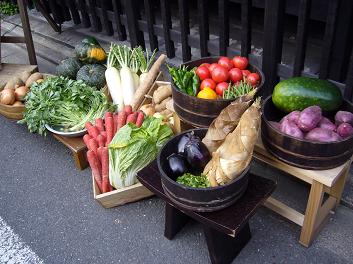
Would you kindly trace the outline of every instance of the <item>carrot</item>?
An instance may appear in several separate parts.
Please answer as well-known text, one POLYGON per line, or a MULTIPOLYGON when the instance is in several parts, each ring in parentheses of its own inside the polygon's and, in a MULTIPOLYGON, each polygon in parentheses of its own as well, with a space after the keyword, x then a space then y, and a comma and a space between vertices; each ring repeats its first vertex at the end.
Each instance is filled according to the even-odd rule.
POLYGON ((116 134, 117 130, 118 117, 119 113, 114 113, 113 117, 114 125, 114 136, 116 134))
POLYGON ((107 138, 107 132, 105 131, 101 131, 100 135, 105 136, 103 137, 107 138))
POLYGON ((125 112, 127 116, 131 114, 132 112, 132 106, 130 105, 126 105, 124 108, 124 112, 125 112))
POLYGON ((92 151, 90 149, 87 153, 87 159, 89 163, 92 170, 92 173, 95 180, 98 188, 101 193, 102 193, 102 183, 101 170, 101 166, 98 160, 98 158, 96 154, 92 151))
POLYGON ((97 151, 97 155, 98 159, 101 163, 102 165, 102 151, 104 146, 100 147, 102 146, 98 147, 97 151))
POLYGON ((137 115, 139 113, 135 112, 131 114, 127 117, 126 123, 127 123, 131 122, 135 124, 136 123, 137 115))
POLYGON ((111 112, 106 112, 104 116, 105 122, 107 118, 108 117, 113 117, 113 113, 111 112))
POLYGON ((144 113, 142 111, 138 111, 137 119, 136 121, 136 125, 137 127, 141 127, 142 124, 144 120, 144 113))
POLYGON ((102 131, 106 130, 104 128, 104 123, 102 118, 99 118, 95 120, 95 126, 99 129, 97 130, 102 131))
POLYGON ((99 131, 97 127, 93 126, 91 122, 86 122, 85 127, 86 128, 88 133, 92 138, 96 138, 99 134, 99 131))
POLYGON ((126 124, 127 115, 125 111, 123 111, 118 114, 117 123, 117 131, 126 124))
POLYGON ((98 144, 96 140, 92 138, 92 140, 91 138, 88 142, 88 146, 87 146, 89 150, 93 151, 96 155, 97 154, 98 144))
POLYGON ((152 66, 143 82, 141 83, 135 92, 131 105, 132 105, 133 110, 136 110, 139 106, 152 85, 157 76, 160 71, 160 69, 166 59, 167 56, 165 54, 161 54, 157 60, 156 60, 152 66))
POLYGON ((113 138, 114 136, 114 122, 112 117, 107 117, 105 120, 107 136, 107 139, 106 144, 109 144, 113 138))
POLYGON ((110 190, 109 175, 109 164, 108 149, 107 147, 103 147, 101 152, 102 168, 102 187, 103 193, 107 192, 110 190))
POLYGON ((89 134, 85 134, 83 137, 83 140, 86 146, 88 147, 89 144, 88 143, 91 138, 92 140, 92 138, 89 134))
POLYGON ((105 146, 106 142, 106 137, 104 137, 104 136, 100 134, 101 135, 98 135, 96 139, 98 143, 99 148, 100 147, 105 146))

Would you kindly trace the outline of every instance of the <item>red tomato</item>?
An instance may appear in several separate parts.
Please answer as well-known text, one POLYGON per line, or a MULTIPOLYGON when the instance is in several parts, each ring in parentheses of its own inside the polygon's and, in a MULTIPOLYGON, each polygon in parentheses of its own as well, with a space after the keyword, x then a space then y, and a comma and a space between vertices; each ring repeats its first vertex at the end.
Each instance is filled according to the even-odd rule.
POLYGON ((215 67, 220 66, 216 63, 212 63, 209 67, 209 70, 212 74, 212 70, 213 71, 215 67))
POLYGON ((248 70, 242 70, 243 77, 244 76, 246 77, 250 74, 252 73, 248 70))
POLYGON ((215 90, 218 95, 223 96, 223 91, 227 89, 228 89, 229 83, 225 82, 220 82, 222 83, 218 83, 215 90))
POLYGON ((196 70, 196 74, 199 76, 200 80, 203 80, 211 77, 211 75, 209 69, 205 66, 199 66, 196 70))
POLYGON ((257 85, 260 80, 260 77, 258 73, 252 73, 248 75, 246 80, 252 85, 254 86, 257 85))
POLYGON ((229 71, 229 75, 230 79, 233 83, 237 83, 237 82, 242 80, 243 79, 243 75, 242 70, 241 70, 237 68, 233 68, 229 71))
POLYGON ((214 68, 211 74, 214 81, 218 83, 228 81, 229 77, 229 74, 227 69, 219 65, 218 66, 214 68))
POLYGON ((228 71, 234 67, 232 61, 232 60, 227 57, 222 57, 218 60, 218 64, 222 66, 228 70, 228 71))
POLYGON ((209 63, 203 63, 198 67, 203 66, 207 66, 205 67, 209 68, 211 64, 209 63))
POLYGON ((202 90, 206 87, 208 87, 214 90, 216 87, 216 82, 212 79, 208 78, 210 79, 206 79, 202 81, 200 86, 200 90, 202 90))
POLYGON ((245 70, 247 68, 248 64, 248 59, 246 57, 236 56, 232 59, 234 67, 238 68, 242 70, 245 70))

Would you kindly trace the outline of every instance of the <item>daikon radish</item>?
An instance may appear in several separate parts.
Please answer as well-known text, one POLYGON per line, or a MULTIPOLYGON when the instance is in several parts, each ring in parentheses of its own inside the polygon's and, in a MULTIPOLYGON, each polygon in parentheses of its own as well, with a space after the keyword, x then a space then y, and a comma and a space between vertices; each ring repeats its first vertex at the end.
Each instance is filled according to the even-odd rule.
POLYGON ((148 72, 154 60, 156 52, 156 50, 153 51, 151 55, 149 55, 147 48, 145 54, 141 47, 137 47, 139 48, 136 48, 136 55, 140 64, 140 69, 141 73, 139 79, 139 83, 140 83, 144 82, 148 74, 148 72))

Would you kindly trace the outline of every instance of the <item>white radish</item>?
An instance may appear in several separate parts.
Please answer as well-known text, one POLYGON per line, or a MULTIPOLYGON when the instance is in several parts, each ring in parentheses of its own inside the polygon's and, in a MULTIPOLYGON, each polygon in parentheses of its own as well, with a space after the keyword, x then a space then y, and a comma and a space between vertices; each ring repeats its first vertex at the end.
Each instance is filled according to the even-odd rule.
POLYGON ((140 79, 137 73, 133 72, 132 73, 134 81, 134 91, 136 91, 139 85, 140 81, 140 79))
POLYGON ((144 72, 140 75, 139 79, 140 77, 139 83, 143 83, 146 78, 148 74, 148 72, 144 72))
POLYGON ((134 80, 133 75, 129 68, 125 66, 123 66, 120 71, 121 81, 121 83, 123 87, 123 92, 124 104, 127 105, 131 105, 134 95, 135 91, 134 84, 134 80))

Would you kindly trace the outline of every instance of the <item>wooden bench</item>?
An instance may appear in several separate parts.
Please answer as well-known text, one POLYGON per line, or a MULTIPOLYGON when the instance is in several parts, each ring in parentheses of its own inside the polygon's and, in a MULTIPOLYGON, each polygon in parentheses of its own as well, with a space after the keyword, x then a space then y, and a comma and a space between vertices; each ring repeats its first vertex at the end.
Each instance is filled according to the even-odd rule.
POLYGON ((282 162, 267 152, 260 139, 255 147, 254 154, 255 159, 259 160, 310 184, 311 186, 309 197, 307 203, 305 214, 303 214, 279 201, 272 197, 271 197, 265 202, 265 206, 297 224, 302 226, 299 242, 308 248, 323 226, 328 219, 331 211, 336 209, 339 204, 349 170, 351 162, 350 160, 343 165, 333 169, 327 170, 308 170, 295 167, 282 162), (328 197, 324 202, 324 193, 328 193, 328 197))
POLYGON ((271 194, 275 188, 276 184, 272 181, 255 175, 250 175, 248 188, 243 197, 231 206, 219 211, 208 213, 199 213, 181 208, 170 200, 165 194, 162 187, 156 160, 148 166, 139 172, 137 177, 141 183, 160 198, 166 202, 165 211, 165 227, 164 234, 166 238, 171 239, 179 232, 188 221, 191 218, 200 223, 203 227, 204 232, 209 253, 212 263, 230 263, 239 253, 249 240, 251 236, 249 224, 249 219, 271 194))

